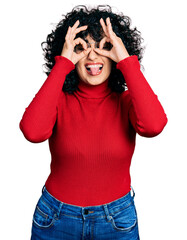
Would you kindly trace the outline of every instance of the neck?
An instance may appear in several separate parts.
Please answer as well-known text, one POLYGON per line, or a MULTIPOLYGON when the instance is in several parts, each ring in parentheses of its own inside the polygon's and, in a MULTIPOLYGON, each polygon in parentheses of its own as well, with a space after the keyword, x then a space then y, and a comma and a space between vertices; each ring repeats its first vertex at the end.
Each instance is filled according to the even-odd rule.
POLYGON ((80 79, 79 80, 78 88, 77 93, 81 96, 87 98, 103 98, 112 92, 111 88, 108 85, 109 78, 108 77, 105 81, 99 84, 95 85, 90 84, 85 82, 80 79))

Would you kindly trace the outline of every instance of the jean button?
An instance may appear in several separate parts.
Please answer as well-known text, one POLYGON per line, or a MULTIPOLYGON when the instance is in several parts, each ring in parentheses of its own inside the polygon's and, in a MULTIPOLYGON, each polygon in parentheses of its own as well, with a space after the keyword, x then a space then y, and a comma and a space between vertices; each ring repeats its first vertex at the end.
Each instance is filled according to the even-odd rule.
POLYGON ((89 213, 88 209, 85 209, 84 212, 84 214, 88 214, 89 213))

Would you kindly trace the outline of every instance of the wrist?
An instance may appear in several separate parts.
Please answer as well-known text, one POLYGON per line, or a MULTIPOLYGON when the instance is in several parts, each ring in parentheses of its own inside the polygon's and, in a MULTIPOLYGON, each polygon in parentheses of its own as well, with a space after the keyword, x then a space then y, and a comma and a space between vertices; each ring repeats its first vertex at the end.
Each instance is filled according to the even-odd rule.
POLYGON ((72 61, 71 56, 68 55, 70 54, 61 53, 61 56, 64 57, 70 61, 75 65, 76 64, 72 61))
POLYGON ((67 68, 66 71, 68 69, 73 70, 75 67, 74 63, 69 59, 66 57, 61 55, 57 55, 56 57, 55 55, 55 66, 57 63, 57 65, 61 64, 59 65, 63 64, 64 66, 64 63, 67 68))
POLYGON ((129 54, 125 54, 121 56, 120 56, 117 61, 117 63, 131 56, 129 54))

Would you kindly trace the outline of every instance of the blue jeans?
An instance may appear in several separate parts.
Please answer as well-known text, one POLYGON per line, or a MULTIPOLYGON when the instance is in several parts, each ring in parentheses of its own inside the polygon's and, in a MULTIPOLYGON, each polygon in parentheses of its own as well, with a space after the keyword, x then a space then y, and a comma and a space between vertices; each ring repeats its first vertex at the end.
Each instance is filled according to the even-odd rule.
POLYGON ((139 240, 137 213, 134 202, 135 193, 132 187, 131 188, 133 195, 131 195, 131 191, 124 196, 112 202, 102 205, 82 207, 64 203, 56 199, 49 193, 44 185, 41 195, 37 203, 33 216, 31 240, 118 240, 116 239, 125 240, 139 240))

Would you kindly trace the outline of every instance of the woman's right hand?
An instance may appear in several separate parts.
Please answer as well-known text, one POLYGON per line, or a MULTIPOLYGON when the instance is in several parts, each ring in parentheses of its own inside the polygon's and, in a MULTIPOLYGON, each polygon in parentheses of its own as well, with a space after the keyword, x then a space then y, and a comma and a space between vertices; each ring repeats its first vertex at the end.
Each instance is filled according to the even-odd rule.
POLYGON ((86 29, 87 27, 87 25, 77 28, 79 24, 79 20, 77 20, 73 26, 74 27, 71 27, 69 26, 65 39, 65 41, 61 54, 61 56, 63 56, 67 58, 75 64, 81 59, 87 55, 91 50, 91 48, 87 48, 87 44, 84 40, 80 38, 74 39, 77 33, 86 29), (75 51, 74 53, 74 47, 79 44, 81 44, 84 50, 80 53, 78 55, 75 51))

